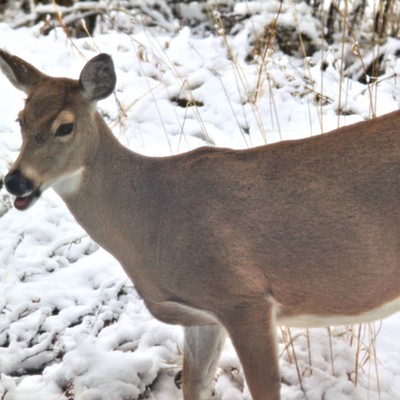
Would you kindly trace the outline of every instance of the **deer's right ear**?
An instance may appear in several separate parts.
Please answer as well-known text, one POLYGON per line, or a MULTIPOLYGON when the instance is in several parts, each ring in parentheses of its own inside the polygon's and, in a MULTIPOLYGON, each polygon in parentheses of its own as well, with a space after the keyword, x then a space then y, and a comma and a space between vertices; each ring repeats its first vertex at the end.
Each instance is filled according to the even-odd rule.
POLYGON ((116 82, 116 78, 113 61, 109 55, 103 53, 94 57, 86 64, 81 73, 79 81, 80 83, 82 93, 85 98, 91 102, 96 102, 109 96, 114 90, 116 82))
POLYGON ((4 51, 0 49, 0 68, 12 84, 18 89, 23 91, 28 94, 32 89, 40 84, 47 76, 25 61, 4 51))

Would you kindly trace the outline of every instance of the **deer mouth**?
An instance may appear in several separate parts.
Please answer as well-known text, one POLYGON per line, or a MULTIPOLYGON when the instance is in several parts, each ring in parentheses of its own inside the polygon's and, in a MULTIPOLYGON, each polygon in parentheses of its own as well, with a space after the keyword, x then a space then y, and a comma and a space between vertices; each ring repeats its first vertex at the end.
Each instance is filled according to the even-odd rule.
POLYGON ((27 209, 40 197, 41 193, 40 189, 36 189, 35 191, 26 196, 20 197, 16 197, 14 201, 14 207, 20 211, 23 211, 27 209))
POLYGON ((34 181, 26 177, 22 174, 20 170, 16 169, 5 176, 4 180, 4 184, 7 190, 10 194, 15 196, 14 205, 15 208, 22 211, 27 209, 34 203, 36 199, 40 197, 41 193, 40 185, 35 184, 34 181))

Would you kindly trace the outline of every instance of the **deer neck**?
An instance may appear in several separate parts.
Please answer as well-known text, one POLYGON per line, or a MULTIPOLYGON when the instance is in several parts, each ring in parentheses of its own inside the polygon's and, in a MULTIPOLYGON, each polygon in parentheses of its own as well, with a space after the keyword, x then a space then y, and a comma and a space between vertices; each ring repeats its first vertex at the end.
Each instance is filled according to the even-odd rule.
MULTIPOLYGON (((99 141, 92 148, 86 164, 77 170, 76 174, 67 178, 55 187, 56 191, 64 201, 69 209, 76 219, 96 242, 114 255, 122 263, 126 262, 130 252, 135 244, 135 239, 138 235, 137 228, 141 225, 140 218, 142 204, 144 203, 142 196, 139 196, 136 189, 138 185, 145 181, 146 169, 145 157, 135 153, 122 146, 99 115, 96 122, 99 134, 99 141)), ((152 158, 146 158, 151 162, 152 158)))

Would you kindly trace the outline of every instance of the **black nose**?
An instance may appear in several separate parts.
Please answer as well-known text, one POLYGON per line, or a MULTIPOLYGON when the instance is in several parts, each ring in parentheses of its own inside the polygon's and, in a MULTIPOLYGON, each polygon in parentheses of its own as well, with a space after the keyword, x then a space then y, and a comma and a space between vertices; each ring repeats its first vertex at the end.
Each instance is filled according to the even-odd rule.
POLYGON ((5 176, 4 181, 5 186, 9 193, 16 196, 23 196, 28 194, 33 191, 34 187, 31 181, 23 176, 19 170, 17 170, 11 173, 10 173, 5 176))

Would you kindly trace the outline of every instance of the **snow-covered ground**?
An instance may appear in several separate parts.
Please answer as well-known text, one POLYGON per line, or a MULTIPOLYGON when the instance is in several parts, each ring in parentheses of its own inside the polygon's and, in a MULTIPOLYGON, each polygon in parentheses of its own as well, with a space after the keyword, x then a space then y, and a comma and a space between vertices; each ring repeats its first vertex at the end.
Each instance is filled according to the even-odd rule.
MULTIPOLYGON (((324 52, 325 72, 321 73, 321 56, 317 54, 306 65, 303 60, 289 57, 276 50, 261 67, 256 63, 246 63, 253 29, 259 29, 270 14, 266 13, 244 22, 241 30, 234 36, 197 36, 187 27, 168 34, 133 24, 121 13, 119 23, 131 27, 124 32, 99 28, 93 38, 68 40, 62 30, 54 30, 47 36, 40 36, 39 27, 12 30, 7 24, 0 24, 0 47, 28 60, 38 68, 51 75, 77 78, 84 63, 100 51, 112 54, 118 77, 116 95, 99 103, 99 108, 121 142, 139 153, 158 156, 174 154, 205 145, 243 148, 275 141, 309 136, 370 117, 372 103, 378 115, 398 109, 400 102, 400 85, 396 77, 400 72, 400 60, 388 58, 387 72, 379 86, 371 89, 355 81, 340 78, 340 63, 337 51, 333 48, 324 52), (322 108, 316 101, 318 92, 326 97, 322 108), (337 108, 345 110, 346 117, 337 117, 337 108)), ((65 400, 182 399, 182 394, 173 381, 182 364, 182 333, 179 327, 165 325, 152 318, 118 263, 95 244, 75 222, 60 199, 51 191, 47 191, 31 209, 22 213, 12 208, 12 198, 2 188, 0 195, 0 398, 6 400, 65 400)), ((395 315, 381 323, 361 327, 281 331, 280 341, 283 400, 400 399, 400 315, 395 315)), ((20 146, 19 128, 15 120, 18 112, 23 106, 24 97, 0 73, 0 177, 5 175, 20 146)), ((214 398, 220 400, 250 399, 232 344, 228 340, 219 364, 214 398)), ((304 29, 316 36, 315 28, 303 17, 304 29)), ((289 12, 281 16, 284 23, 291 17, 289 12)))

